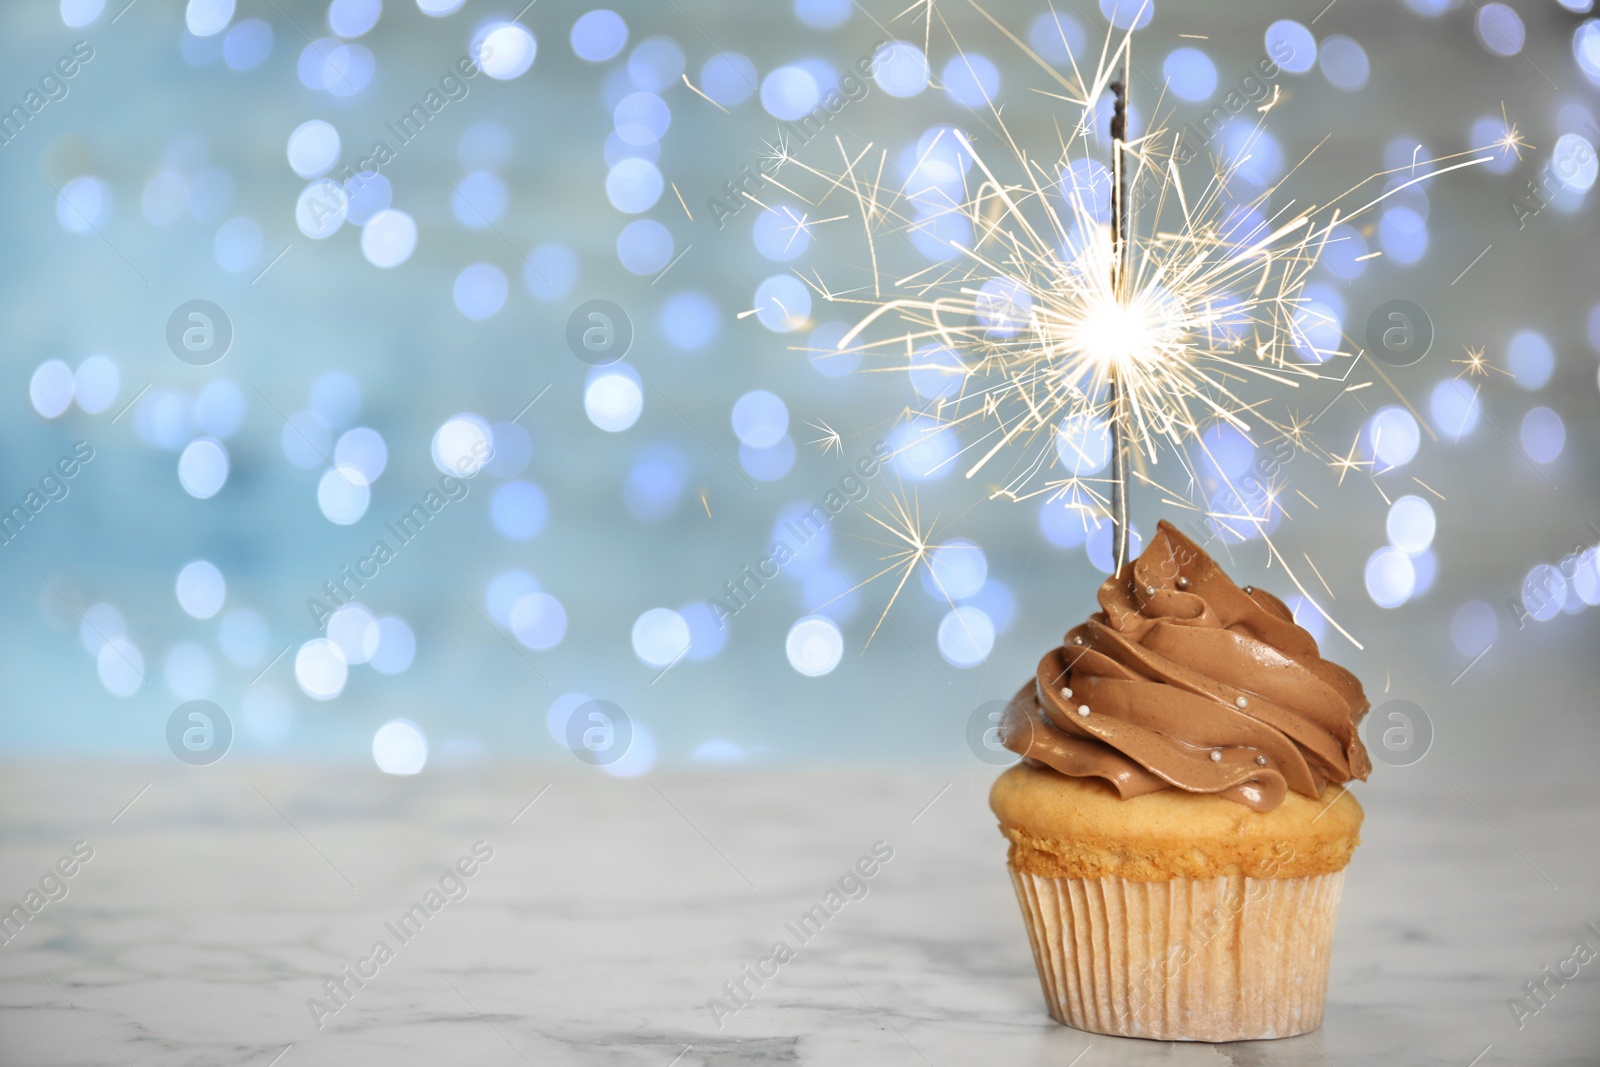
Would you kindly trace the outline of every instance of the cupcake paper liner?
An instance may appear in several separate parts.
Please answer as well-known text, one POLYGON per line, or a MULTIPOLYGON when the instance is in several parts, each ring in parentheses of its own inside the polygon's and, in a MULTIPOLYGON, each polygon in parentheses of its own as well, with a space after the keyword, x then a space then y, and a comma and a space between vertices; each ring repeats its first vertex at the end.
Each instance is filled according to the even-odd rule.
POLYGON ((1012 877, 1024 915, 1049 1012, 1058 1021, 1081 1030, 1116 1036, 1218 1042, 1288 1037, 1315 1030, 1322 1022, 1334 919, 1342 889, 1343 871, 1297 878, 1257 879, 1240 875, 1139 883, 1116 877, 1089 879, 1044 877, 1012 869, 1012 877))

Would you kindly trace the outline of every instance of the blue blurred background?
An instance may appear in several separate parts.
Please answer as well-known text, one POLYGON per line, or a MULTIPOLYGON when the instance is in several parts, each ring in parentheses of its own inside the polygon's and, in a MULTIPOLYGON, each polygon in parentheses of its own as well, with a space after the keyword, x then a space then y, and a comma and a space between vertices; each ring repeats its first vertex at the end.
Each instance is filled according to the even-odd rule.
MULTIPOLYGON (((457 1, 37 0, 0 9, 4 366, 0 382, 0 507, 24 509, 4 535, 0 745, 12 757, 69 754, 166 757, 168 716, 185 700, 213 700, 233 724, 232 759, 340 760, 399 774, 493 758, 568 760, 567 717, 589 697, 623 708, 634 732, 614 775, 680 765, 951 763, 968 759, 968 715, 1027 680, 1040 653, 1089 612, 1109 558, 1108 536, 1056 502, 989 500, 994 485, 961 477, 962 428, 923 433, 913 415, 945 387, 938 376, 857 366, 851 354, 821 357, 859 310, 825 300, 798 280, 860 271, 852 200, 807 205, 772 189, 720 225, 715 199, 864 58, 883 57, 877 79, 816 141, 791 146, 799 163, 837 168, 840 142, 886 154, 885 183, 904 180, 905 152, 941 123, 978 131, 985 93, 1047 154, 1066 109, 1019 46, 968 5, 826 0, 516 5, 457 1), (721 627, 710 601, 878 447, 895 455, 804 551, 721 627), (948 598, 919 570, 899 591, 884 519, 896 500, 917 510, 948 598), (624 360, 595 366, 568 345, 569 319, 594 299, 633 334, 624 360), (418 504, 411 537, 390 530, 418 504)), ((1293 397, 1321 448, 1356 464, 1343 472, 1308 454, 1287 465, 1285 513, 1267 523, 1284 560, 1311 563, 1359 650, 1296 597, 1300 619, 1374 694, 1444 709, 1505 710, 1530 675, 1559 700, 1593 683, 1600 511, 1594 467, 1600 315, 1594 234, 1600 31, 1586 1, 1477 5, 1420 0, 1284 10, 1268 4, 1045 7, 1019 0, 987 9, 1048 63, 1093 62, 1111 23, 1134 24, 1134 121, 1182 125, 1213 113, 1275 42, 1290 59, 1246 177, 1283 184, 1272 205, 1323 203, 1372 173, 1478 148, 1491 162, 1409 190, 1354 221, 1307 289, 1331 347, 1360 351, 1373 310, 1394 297, 1426 308, 1436 334, 1428 356, 1407 367, 1356 361, 1351 377, 1293 397)), ((1255 530, 1212 530, 1234 578, 1291 593, 1255 530)), ((1262 443, 1219 429, 1210 443, 1230 478, 1250 468, 1262 443)), ((1134 522, 1145 533, 1174 508, 1140 488, 1134 522)), ((1210 147, 1242 152, 1249 110, 1210 147)), ((1488 758, 1496 738, 1467 728, 1454 741, 1488 758)))

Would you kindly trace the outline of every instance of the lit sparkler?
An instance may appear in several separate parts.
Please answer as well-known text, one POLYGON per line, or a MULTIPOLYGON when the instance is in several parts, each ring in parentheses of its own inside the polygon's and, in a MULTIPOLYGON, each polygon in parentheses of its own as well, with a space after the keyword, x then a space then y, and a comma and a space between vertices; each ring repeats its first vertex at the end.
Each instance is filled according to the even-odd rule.
MULTIPOLYGON (((1315 363, 1300 359, 1294 344, 1311 344, 1299 294, 1327 229, 1316 230, 1305 212, 1253 228, 1238 222, 1266 204, 1265 192, 1226 208, 1236 166, 1222 168, 1198 200, 1187 199, 1174 160, 1160 156, 1152 136, 1117 141, 1110 184, 1133 191, 1117 213, 1130 232, 1113 236, 1103 218, 1112 197, 1103 171, 1072 165, 1089 159, 1084 136, 1093 123, 1093 101, 1109 88, 1111 64, 1102 56, 1101 69, 1075 99, 1085 118, 1065 135, 1058 158, 1041 166, 1000 129, 1013 154, 1018 180, 1004 180, 959 131, 943 132, 925 149, 917 170, 955 159, 976 174, 963 175, 959 198, 942 188, 867 189, 856 182, 853 166, 831 180, 855 194, 874 249, 883 233, 910 227, 932 228, 945 216, 959 217, 971 227, 971 243, 948 240, 952 258, 895 281, 885 294, 880 279, 873 297, 836 297, 870 308, 838 345, 914 361, 920 348, 934 345, 959 354, 960 393, 940 407, 940 422, 995 421, 965 473, 971 478, 1015 443, 1051 435, 1066 419, 1085 416, 1117 426, 1139 458, 1155 461, 1157 440, 1196 441, 1203 425, 1217 418, 1247 429, 1237 383, 1252 375, 1291 385, 1338 352, 1314 351, 1315 363), (1174 211, 1176 224, 1140 238, 1134 217, 1142 205, 1158 218, 1174 211), (863 340, 885 318, 902 329, 863 340)), ((1046 449, 997 492, 1018 499, 1035 494, 1032 475, 1052 466, 1046 449)))
MULTIPOLYGON (((1283 180, 1257 185, 1247 169, 1279 93, 1259 103, 1250 136, 1188 183, 1193 149, 1157 122, 1137 137, 1126 132, 1123 89, 1131 75, 1130 34, 1110 29, 1091 71, 1070 58, 1070 73, 1054 69, 977 3, 967 1, 1055 83, 1045 96, 1067 112, 1043 153, 1015 135, 995 101, 976 113, 978 139, 948 126, 925 136, 901 185, 886 177, 889 153, 869 145, 849 150, 837 135, 838 171, 810 165, 781 145, 785 165, 803 175, 772 184, 817 209, 836 194, 850 199, 866 245, 867 283, 831 289, 820 275, 805 279, 825 301, 857 305, 862 313, 834 348, 878 358, 873 370, 950 374, 955 384, 916 415, 936 432, 952 425, 976 428, 961 456, 967 478, 1010 463, 988 494, 1019 501, 1046 493, 1084 511, 1085 523, 1113 517, 1115 570, 1128 559, 1126 497, 1133 477, 1162 489, 1150 472, 1168 445, 1191 490, 1202 482, 1191 453, 1210 455, 1204 434, 1218 423, 1234 427, 1255 443, 1284 439, 1346 476, 1374 462, 1318 447, 1308 433, 1315 418, 1269 418, 1250 383, 1290 389, 1326 379, 1346 381, 1363 352, 1304 297, 1304 287, 1333 231, 1407 187, 1523 147, 1513 125, 1500 145, 1375 173, 1321 206, 1283 197, 1283 180), (1117 98, 1107 167, 1098 140, 1098 103, 1109 93, 1117 98), (1109 479, 1077 474, 1105 466, 1098 456, 1078 463, 1098 431, 1108 437, 1109 479), (919 246, 915 266, 898 267, 907 244, 919 246), (808 177, 825 183, 818 196, 797 189, 808 177)), ((1257 533, 1304 598, 1323 610, 1265 534, 1282 502, 1283 485, 1241 487, 1211 464, 1226 488, 1221 507, 1195 507, 1181 491, 1165 488, 1162 501, 1199 512, 1235 539, 1257 533)), ((899 540, 882 574, 900 573, 896 596, 917 567, 928 565, 932 534, 902 505, 883 526, 899 540)), ((949 26, 933 3, 913 3, 918 16, 949 26)))
MULTIPOLYGON (((1006 457, 1014 464, 989 493, 1019 501, 1045 492, 1114 519, 1117 568, 1126 560, 1126 488, 1132 476, 1156 485, 1149 472, 1167 443, 1193 486, 1200 481, 1188 451, 1208 452, 1203 434, 1218 422, 1303 443, 1307 424, 1293 419, 1281 426, 1244 395, 1251 380, 1292 388, 1330 376, 1324 369, 1361 354, 1342 334, 1330 345, 1324 321, 1302 291, 1334 227, 1369 211, 1390 195, 1440 174, 1492 160, 1492 153, 1462 153, 1373 175, 1326 205, 1272 204, 1282 185, 1252 186, 1243 172, 1277 95, 1262 104, 1249 141, 1224 159, 1213 158, 1197 193, 1185 187, 1185 144, 1158 125, 1140 136, 1126 136, 1119 99, 1108 170, 1094 145, 1098 102, 1131 74, 1128 33, 1108 33, 1093 70, 1057 71, 972 0, 973 6, 1056 83, 1047 96, 1069 111, 1043 156, 1014 136, 995 104, 976 116, 988 130, 983 151, 969 134, 947 127, 925 138, 903 184, 884 184, 887 152, 838 147, 843 168, 833 173, 789 156, 788 165, 827 183, 815 205, 837 192, 853 198, 866 243, 871 284, 841 292, 807 278, 824 300, 860 305, 864 313, 835 347, 878 356, 888 369, 950 373, 958 383, 930 412, 935 430, 962 423, 980 428, 964 462, 968 479, 1006 457), (1110 480, 1081 477, 1057 437, 1102 427, 1110 439, 1110 480), (896 234, 937 252, 899 275, 896 234), (1393 177, 1390 188, 1347 210, 1370 183, 1393 177)), ((1234 502, 1265 496, 1265 511, 1254 503, 1211 518, 1262 532, 1278 504, 1279 488, 1248 496, 1229 484, 1234 502)), ((1362 463, 1316 450, 1343 475, 1362 463)))

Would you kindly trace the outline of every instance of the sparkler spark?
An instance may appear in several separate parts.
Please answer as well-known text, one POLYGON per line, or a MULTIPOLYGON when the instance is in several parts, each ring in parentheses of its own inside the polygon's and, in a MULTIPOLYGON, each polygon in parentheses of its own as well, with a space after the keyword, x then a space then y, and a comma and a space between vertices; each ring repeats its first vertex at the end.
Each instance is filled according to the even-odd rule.
POLYGON ((1510 122, 1506 112, 1504 102, 1502 100, 1502 127, 1505 133, 1491 146, 1499 155, 1514 154, 1519 163, 1522 159, 1522 149, 1534 147, 1523 139, 1516 125, 1510 122))
POLYGON ((1363 467, 1373 468, 1372 461, 1355 459, 1360 442, 1359 436, 1352 443, 1349 451, 1344 457, 1335 457, 1332 461, 1333 468, 1339 472, 1339 485, 1342 486, 1345 475, 1358 470, 1363 467))
POLYGON ((821 451, 824 456, 831 450, 842 454, 842 435, 823 420, 819 419, 815 422, 807 422, 808 426, 819 431, 823 436, 808 442, 811 444, 820 446, 821 451))
POLYGON ((1493 371, 1511 376, 1508 372, 1489 363, 1485 355, 1485 349, 1482 345, 1476 348, 1464 345, 1465 358, 1452 360, 1456 364, 1462 365, 1466 368, 1456 376, 1460 378, 1469 378, 1481 375, 1486 377, 1493 371))
POLYGON ((902 489, 890 490, 881 514, 867 512, 867 518, 887 535, 887 539, 866 538, 886 549, 880 560, 884 565, 875 573, 812 609, 816 611, 861 590, 887 575, 895 581, 895 586, 863 648, 868 647, 888 618, 890 612, 913 575, 922 567, 927 567, 934 588, 938 590, 952 610, 956 607, 955 601, 945 589, 934 566, 934 557, 940 543, 934 536, 939 517, 924 521, 916 491, 908 494, 902 489))
POLYGON ((882 517, 869 511, 868 518, 890 536, 890 540, 877 542, 887 546, 888 551, 882 558, 886 565, 875 574, 854 586, 842 596, 861 588, 886 575, 899 575, 895 587, 864 647, 869 647, 907 583, 920 566, 931 566, 931 554, 934 547, 933 532, 937 519, 925 526, 922 521, 920 504, 914 493, 908 501, 903 495, 890 492, 882 517))

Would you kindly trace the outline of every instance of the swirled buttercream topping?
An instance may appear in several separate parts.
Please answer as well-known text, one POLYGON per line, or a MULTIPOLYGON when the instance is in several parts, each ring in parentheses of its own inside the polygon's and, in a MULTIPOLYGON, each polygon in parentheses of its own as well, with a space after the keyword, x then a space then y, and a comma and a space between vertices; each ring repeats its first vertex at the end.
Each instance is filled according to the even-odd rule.
POLYGON ((1126 798, 1169 788, 1222 796, 1263 812, 1279 806, 1288 789, 1317 798, 1328 784, 1367 778, 1371 765, 1356 728, 1370 705, 1357 678, 1321 657, 1314 637, 1298 626, 1281 600, 1257 588, 1236 586, 1210 557, 1164 520, 1147 549, 1099 588, 1100 610, 1041 659, 1035 676, 1014 697, 1001 723, 1001 739, 1008 748, 1072 777, 1102 777, 1126 798))

